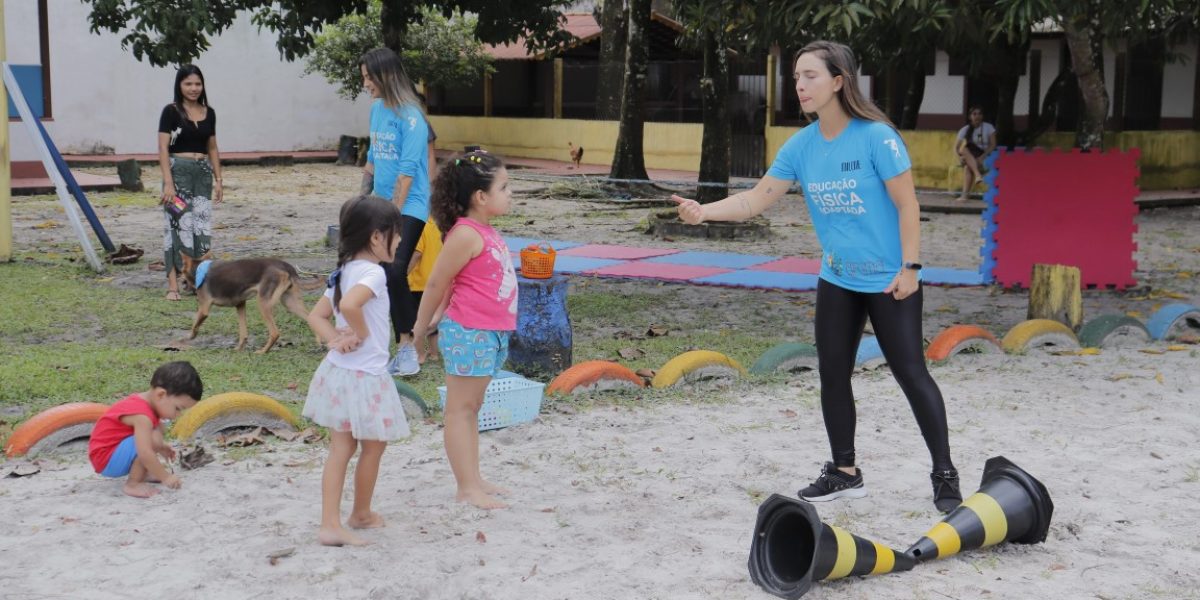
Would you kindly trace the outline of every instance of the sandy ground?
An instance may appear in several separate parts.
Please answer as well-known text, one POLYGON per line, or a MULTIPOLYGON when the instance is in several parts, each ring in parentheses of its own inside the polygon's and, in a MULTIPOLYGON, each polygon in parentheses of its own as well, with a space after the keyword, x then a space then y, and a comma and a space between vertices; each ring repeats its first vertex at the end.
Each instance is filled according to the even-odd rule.
MULTIPOLYGON (((827 453, 815 373, 801 373, 785 383, 695 389, 683 401, 556 406, 533 423, 485 434, 480 442, 484 474, 514 489, 513 509, 488 513, 457 505, 437 423, 417 423, 413 437, 388 448, 375 501, 390 525, 366 534, 375 544, 357 549, 327 549, 314 544, 324 446, 276 441, 252 451, 218 451, 218 461, 183 475, 184 488, 143 502, 122 496, 119 483, 94 476, 81 453, 40 461, 41 473, 0 482, 0 598, 159 598, 768 598, 748 578, 746 561, 757 504, 770 493, 792 494, 814 476, 827 453), (295 549, 272 565, 270 554, 295 549)), ((931 368, 947 400, 954 456, 968 493, 974 490, 987 457, 1003 454, 1045 482, 1056 506, 1046 543, 969 551, 904 573, 815 585, 809 598, 1099 598, 1200 598, 1200 528, 1193 515, 1200 489, 1200 361, 1195 345, 1176 352, 1159 342, 1082 357, 1047 353, 962 355, 931 368)), ((817 506, 824 520, 903 551, 939 519, 930 502, 927 455, 903 396, 885 368, 855 378, 859 410, 858 449, 870 496, 817 506)), ((229 202, 217 211, 219 250, 234 255, 283 254, 308 271, 328 270, 333 258, 318 242, 358 175, 353 169, 317 165, 279 169, 230 168, 229 202)), ((522 196, 506 233, 531 237, 810 256, 817 252, 812 230, 792 199, 769 214, 776 237, 737 247, 692 240, 658 241, 639 232, 646 209, 522 196)), ((1138 216, 1139 291, 1085 293, 1086 315, 1130 311, 1147 316, 1172 293, 1200 303, 1195 273, 1200 272, 1200 208, 1147 212, 1138 216)), ((927 336, 954 322, 983 324, 999 335, 1024 318, 1026 295, 979 288, 929 288, 926 303, 927 336)), ((793 304, 811 301, 812 295, 667 285, 692 303, 754 304, 755 310, 730 310, 728 321, 791 317, 795 340, 811 341, 811 326, 793 304)), ((973 268, 978 264, 978 217, 934 214, 924 225, 923 259, 931 265, 973 268)), ((114 239, 158 252, 158 214, 144 207, 104 208, 100 214, 114 239)), ((17 247, 70 246, 69 229, 32 229, 47 219, 63 219, 53 203, 15 201, 17 247)), ((162 286, 161 273, 122 274, 112 285, 162 286)), ((662 289, 657 283, 590 281, 612 291, 662 289)))

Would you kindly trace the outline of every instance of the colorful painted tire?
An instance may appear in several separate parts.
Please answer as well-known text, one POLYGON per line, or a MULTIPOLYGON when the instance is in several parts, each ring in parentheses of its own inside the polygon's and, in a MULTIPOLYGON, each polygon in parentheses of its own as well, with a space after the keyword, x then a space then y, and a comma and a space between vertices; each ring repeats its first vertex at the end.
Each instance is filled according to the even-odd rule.
POLYGON ((1193 329, 1200 330, 1200 307, 1179 303, 1164 306, 1154 313, 1148 320, 1146 324, 1147 329, 1154 340, 1162 340, 1174 337, 1173 332, 1177 325, 1182 324, 1193 329))
POLYGON ((600 360, 591 360, 574 365, 558 375, 546 388, 546 394, 570 394, 578 392, 599 391, 611 389, 645 387, 644 379, 628 368, 615 362, 600 360))
POLYGON ((1014 353, 1021 352, 1030 348, 1051 345, 1069 348, 1079 348, 1079 342, 1072 330, 1065 325, 1057 321, 1046 319, 1031 319, 1018 324, 1007 332, 1000 343, 1005 352, 1014 353))
POLYGON ((1081 328, 1077 337, 1081 346, 1088 348, 1096 348, 1130 346, 1141 346, 1153 339, 1147 327, 1135 318, 1119 314, 1111 314, 1097 317, 1088 322, 1081 328))
POLYGON ((651 384, 655 388, 669 387, 683 381, 694 381, 711 377, 723 377, 745 375, 746 371, 741 365, 734 360, 719 352, 703 350, 696 350, 683 353, 671 359, 659 369, 651 384))
POLYGON ((803 343, 785 342, 770 348, 757 359, 750 369, 750 374, 765 375, 779 371, 792 372, 817 369, 817 355, 815 346, 803 343))
POLYGON ((977 326, 960 324, 951 326, 945 329, 934 338, 926 350, 926 359, 933 361, 944 361, 957 354, 969 349, 985 352, 1001 349, 1000 343, 989 331, 977 326))
POLYGON ((28 455, 32 456, 44 451, 48 451, 73 440, 89 437, 96 421, 100 419, 109 407, 105 404, 89 402, 78 402, 60 405, 41 412, 26 421, 16 428, 9 437, 5 447, 5 453, 9 458, 28 455))
POLYGON ((425 399, 421 397, 421 393, 411 386, 398 379, 393 379, 396 383, 396 393, 400 395, 400 401, 404 406, 404 416, 409 419, 423 419, 429 416, 429 405, 425 403, 425 399))
POLYGON ((876 336, 872 335, 864 335, 860 341, 856 354, 855 362, 855 366, 865 369, 873 369, 887 363, 876 336))
POLYGON ((230 392, 204 399, 188 410, 176 421, 171 430, 174 437, 181 440, 187 440, 196 437, 206 437, 232 427, 258 427, 294 429, 298 427, 300 421, 288 409, 274 399, 262 395, 243 392, 230 392))

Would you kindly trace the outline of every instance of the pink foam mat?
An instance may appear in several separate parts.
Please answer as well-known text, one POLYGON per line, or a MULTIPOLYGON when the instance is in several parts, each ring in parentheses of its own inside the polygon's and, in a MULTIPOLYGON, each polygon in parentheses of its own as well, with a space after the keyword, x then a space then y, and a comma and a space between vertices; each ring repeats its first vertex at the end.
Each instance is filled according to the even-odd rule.
POLYGON ((733 270, 720 268, 633 261, 587 271, 585 274, 603 276, 649 278, 676 281, 686 281, 701 277, 707 277, 731 272, 733 270))
POLYGON ((559 252, 560 255, 610 259, 633 260, 673 254, 680 251, 676 249, 671 249, 619 246, 599 244, 589 244, 567 249, 559 252))
POLYGON ((1111 151, 1101 153, 1057 152, 1002 152, 997 161, 994 267, 993 274, 997 282, 1005 286, 1029 286, 1033 264, 1061 264, 1079 267, 1081 285, 1123 288, 1135 285, 1136 203, 1137 149, 1128 152, 1111 151))
POLYGON ((806 259, 794 257, 788 257, 782 259, 761 264, 750 267, 750 270, 792 273, 811 274, 819 274, 822 262, 818 259, 806 259))

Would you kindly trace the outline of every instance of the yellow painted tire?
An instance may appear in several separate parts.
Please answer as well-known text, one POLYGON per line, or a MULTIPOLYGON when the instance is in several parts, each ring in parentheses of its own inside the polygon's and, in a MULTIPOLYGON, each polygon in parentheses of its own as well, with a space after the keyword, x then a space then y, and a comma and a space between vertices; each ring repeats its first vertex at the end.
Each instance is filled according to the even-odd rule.
POLYGON ((1021 352, 1030 348, 1050 345, 1068 348, 1079 348, 1079 342, 1074 332, 1063 324, 1057 321, 1046 319, 1031 319, 1018 324, 1006 333, 1001 342, 1001 346, 1006 352, 1013 353, 1021 352))
POLYGON ((266 396, 247 392, 230 392, 204 399, 188 410, 175 422, 171 430, 174 437, 181 440, 187 440, 196 437, 206 437, 232 427, 278 427, 293 429, 299 426, 299 420, 285 407, 275 400, 266 396))
POLYGON ((731 374, 735 376, 746 376, 746 370, 736 361, 719 352, 703 350, 696 350, 683 353, 671 359, 659 369, 650 386, 660 388, 672 386, 684 380, 692 380, 698 375, 731 374))

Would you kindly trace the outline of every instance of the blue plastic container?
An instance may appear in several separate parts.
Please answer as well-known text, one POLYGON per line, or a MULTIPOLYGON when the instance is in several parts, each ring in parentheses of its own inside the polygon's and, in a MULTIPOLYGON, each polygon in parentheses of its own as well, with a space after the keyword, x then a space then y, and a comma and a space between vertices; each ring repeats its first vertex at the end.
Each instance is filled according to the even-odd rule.
MULTIPOLYGON (((493 378, 486 388, 484 401, 479 413, 479 432, 496 429, 534 420, 537 416, 540 410, 545 384, 518 376, 493 378)), ((438 386, 441 407, 444 411, 446 403, 446 386, 438 386)))

